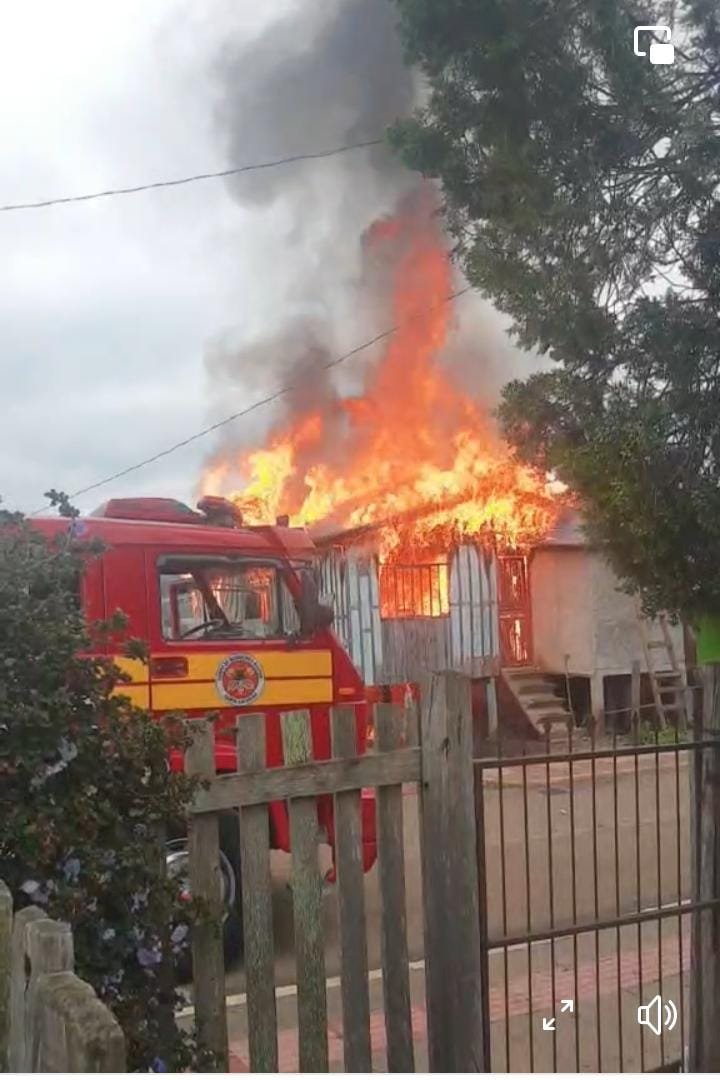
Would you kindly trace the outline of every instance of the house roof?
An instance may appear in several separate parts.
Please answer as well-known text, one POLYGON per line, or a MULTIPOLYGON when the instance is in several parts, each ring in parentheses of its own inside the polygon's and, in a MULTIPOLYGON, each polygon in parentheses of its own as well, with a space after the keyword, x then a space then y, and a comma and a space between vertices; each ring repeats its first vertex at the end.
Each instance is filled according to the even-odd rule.
POLYGON ((589 547, 589 542, 583 530, 582 517, 576 510, 566 510, 560 516, 551 532, 543 539, 533 546, 540 549, 553 547, 574 548, 589 547))
MULTIPOLYGON (((553 528, 547 536, 531 545, 532 549, 557 548, 584 548, 589 546, 589 542, 583 530, 581 514, 571 509, 567 509, 562 512, 553 528)), ((383 521, 350 528, 333 527, 325 525, 309 530, 317 547, 322 549, 334 546, 348 547, 372 542, 373 536, 388 523, 383 521)))

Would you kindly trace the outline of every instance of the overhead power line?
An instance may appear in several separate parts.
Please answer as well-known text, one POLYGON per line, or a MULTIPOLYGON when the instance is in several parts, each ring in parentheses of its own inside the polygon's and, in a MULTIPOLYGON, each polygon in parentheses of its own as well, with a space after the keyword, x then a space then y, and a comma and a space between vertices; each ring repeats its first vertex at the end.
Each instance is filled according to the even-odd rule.
POLYGON ((229 177, 249 172, 264 170, 299 162, 327 158, 359 149, 380 145, 384 143, 384 139, 375 139, 346 145, 323 151, 294 155, 269 161, 230 168, 212 172, 200 173, 180 178, 152 182, 126 187, 120 187, 84 194, 52 198, 29 202, 10 204, 0 206, 0 212, 10 212, 43 208, 57 205, 83 202, 122 195, 134 194, 157 189, 182 186, 202 181, 229 177))
MULTIPOLYGON (((125 477, 168 456, 264 406, 269 404, 295 389, 295 384, 287 384, 267 396, 240 410, 200 430, 151 456, 71 493, 68 499, 75 499, 89 493, 114 481, 125 477)), ((322 365, 322 370, 329 370, 336 367, 376 344, 392 336, 405 326, 417 321, 417 319, 435 309, 450 303, 471 290, 469 285, 448 295, 438 302, 424 309, 414 317, 384 331, 339 357, 322 365)), ((51 508, 51 503, 30 514, 35 516, 51 508)))

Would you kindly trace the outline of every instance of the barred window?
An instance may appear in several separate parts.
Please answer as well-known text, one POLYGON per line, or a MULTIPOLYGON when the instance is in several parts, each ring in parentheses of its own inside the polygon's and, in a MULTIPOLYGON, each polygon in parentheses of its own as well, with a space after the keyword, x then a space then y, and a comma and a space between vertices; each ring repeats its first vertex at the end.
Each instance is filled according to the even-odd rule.
POLYGON ((379 585, 381 617, 385 619, 402 618, 435 618, 445 616, 449 613, 449 570, 447 561, 417 565, 381 564, 379 571, 379 585))

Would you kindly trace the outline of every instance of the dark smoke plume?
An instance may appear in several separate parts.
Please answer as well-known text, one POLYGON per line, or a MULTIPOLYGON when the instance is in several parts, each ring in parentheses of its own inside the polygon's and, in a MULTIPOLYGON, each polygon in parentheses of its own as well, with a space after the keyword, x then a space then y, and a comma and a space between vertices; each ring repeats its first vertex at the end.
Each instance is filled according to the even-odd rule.
MULTIPOLYGON (((283 222, 284 241, 278 253, 278 280, 267 280, 268 295, 274 295, 272 326, 238 345, 229 335, 215 343, 208 357, 209 382, 220 411, 225 411, 228 391, 253 398, 288 381, 294 385, 313 369, 318 397, 332 401, 334 394, 327 381, 356 388, 365 366, 377 358, 379 350, 370 350, 330 376, 322 374, 316 358, 336 356, 392 325, 388 269, 367 258, 365 238, 375 222, 392 214, 424 181, 404 168, 385 146, 348 152, 333 158, 243 175, 230 186, 237 203, 283 222)), ((383 137, 387 125, 410 112, 418 99, 419 82, 406 66, 395 30, 396 10, 391 0, 298 0, 255 39, 230 31, 217 64, 221 94, 217 117, 232 163, 270 160, 383 137)), ((447 356, 492 403, 500 385, 517 372, 517 355, 508 343, 498 317, 478 297, 465 297, 457 314, 459 333, 447 356)), ((240 432, 231 429, 225 433, 224 450, 255 443, 279 411, 263 410, 240 432)), ((278 408, 291 411, 298 406, 296 394, 278 408)))

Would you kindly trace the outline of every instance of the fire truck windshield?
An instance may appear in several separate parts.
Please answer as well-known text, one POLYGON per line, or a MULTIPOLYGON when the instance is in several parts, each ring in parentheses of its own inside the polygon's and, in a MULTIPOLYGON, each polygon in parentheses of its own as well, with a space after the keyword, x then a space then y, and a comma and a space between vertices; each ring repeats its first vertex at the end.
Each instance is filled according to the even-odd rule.
POLYGON ((160 560, 159 573, 162 627, 163 637, 167 640, 248 639, 261 640, 291 636, 299 631, 299 618, 294 599, 277 567, 215 557, 187 558, 173 556, 160 560))

